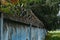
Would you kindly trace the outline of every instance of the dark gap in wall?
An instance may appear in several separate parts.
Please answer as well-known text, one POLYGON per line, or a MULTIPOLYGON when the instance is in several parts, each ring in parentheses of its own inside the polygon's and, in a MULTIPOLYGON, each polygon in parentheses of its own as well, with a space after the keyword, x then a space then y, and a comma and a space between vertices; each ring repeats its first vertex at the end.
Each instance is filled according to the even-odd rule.
POLYGON ((20 22, 8 19, 5 19, 4 17, 4 22, 16 23, 21 25, 25 25, 29 26, 29 24, 27 24, 20 22))
POLYGON ((0 18, 1 16, 1 11, 0 13, 0 18))

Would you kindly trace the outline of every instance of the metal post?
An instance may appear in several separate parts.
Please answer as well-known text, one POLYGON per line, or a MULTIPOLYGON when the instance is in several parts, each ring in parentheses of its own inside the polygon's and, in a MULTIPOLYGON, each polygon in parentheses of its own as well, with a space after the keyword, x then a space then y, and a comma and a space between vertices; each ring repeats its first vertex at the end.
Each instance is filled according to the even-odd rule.
POLYGON ((3 13, 1 13, 1 40, 3 40, 3 13))
POLYGON ((30 40, 31 40, 31 30, 32 24, 30 24, 30 40))

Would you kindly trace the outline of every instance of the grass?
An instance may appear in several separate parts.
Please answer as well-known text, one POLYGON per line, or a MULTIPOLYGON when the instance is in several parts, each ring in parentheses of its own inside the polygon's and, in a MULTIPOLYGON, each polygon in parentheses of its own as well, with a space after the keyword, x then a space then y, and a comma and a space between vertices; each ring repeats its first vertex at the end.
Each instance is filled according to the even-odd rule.
POLYGON ((46 40, 60 40, 60 32, 55 32, 57 31, 53 32, 55 31, 52 32, 48 32, 47 37, 46 35, 46 40))

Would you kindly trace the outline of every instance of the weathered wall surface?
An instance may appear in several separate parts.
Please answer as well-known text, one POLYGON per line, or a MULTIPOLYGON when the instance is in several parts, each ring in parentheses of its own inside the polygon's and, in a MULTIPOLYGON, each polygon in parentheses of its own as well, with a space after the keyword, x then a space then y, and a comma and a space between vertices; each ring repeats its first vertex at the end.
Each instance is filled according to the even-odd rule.
POLYGON ((45 29, 37 28, 31 26, 31 28, 30 30, 30 26, 25 25, 21 24, 19 24, 12 22, 6 22, 5 20, 3 30, 3 40, 43 40, 45 37, 46 30, 45 29))
POLYGON ((43 23, 33 14, 28 13, 30 14, 27 16, 27 17, 26 19, 26 15, 22 17, 20 17, 16 15, 17 16, 13 15, 14 16, 10 15, 6 15, 2 16, 4 15, 0 16, 3 17, 1 19, 1 23, 0 21, 1 25, 1 37, 0 38, 3 38, 0 40, 44 40, 46 32, 46 30, 42 27, 44 27, 43 23), (29 16, 30 17, 28 17, 28 16, 29 16), (22 25, 22 23, 23 23, 23 24, 22 25), (27 23, 27 24, 26 25, 26 23, 27 23), (30 26, 30 24, 31 24, 31 25, 30 26))

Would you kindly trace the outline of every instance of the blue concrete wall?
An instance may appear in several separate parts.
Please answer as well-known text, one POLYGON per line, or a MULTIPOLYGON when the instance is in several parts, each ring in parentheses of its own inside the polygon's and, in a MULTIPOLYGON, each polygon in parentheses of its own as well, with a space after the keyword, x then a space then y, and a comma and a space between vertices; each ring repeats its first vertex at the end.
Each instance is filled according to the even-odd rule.
POLYGON ((33 28, 32 26, 31 30, 32 28, 31 33, 31 39, 34 40, 45 40, 46 32, 46 30, 45 29, 37 28, 33 28))
POLYGON ((44 29, 32 27, 31 28, 30 30, 30 26, 18 24, 16 23, 4 22, 3 33, 3 40, 44 40, 45 38, 46 30, 44 29))

